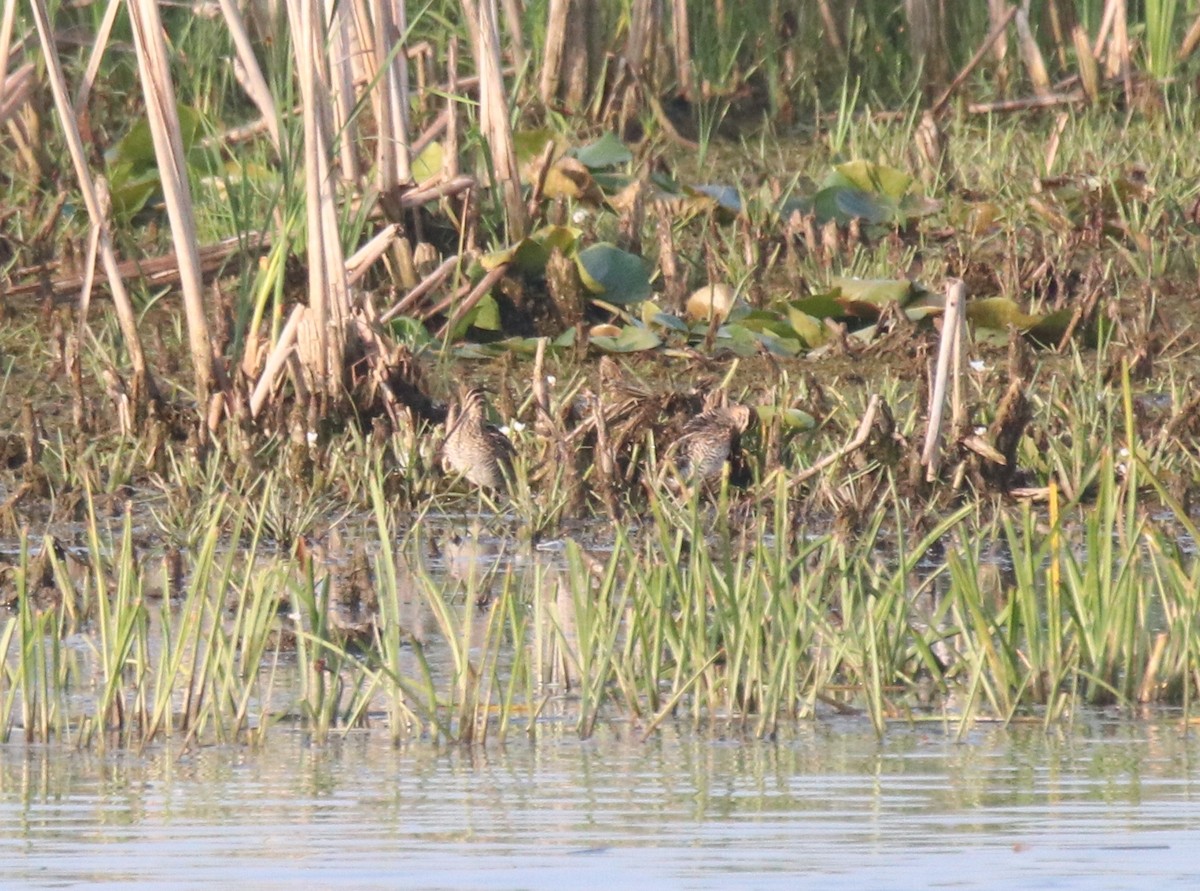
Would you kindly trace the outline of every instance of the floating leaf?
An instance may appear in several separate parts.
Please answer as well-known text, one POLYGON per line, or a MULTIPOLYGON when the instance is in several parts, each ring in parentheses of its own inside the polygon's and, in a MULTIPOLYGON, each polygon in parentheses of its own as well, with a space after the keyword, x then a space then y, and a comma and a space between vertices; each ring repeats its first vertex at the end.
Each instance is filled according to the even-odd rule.
POLYGON ((513 147, 519 163, 528 164, 537 161, 541 156, 549 142, 557 142, 557 135, 547 127, 538 129, 521 131, 513 133, 513 147))
POLYGON ((411 173, 416 183, 421 184, 441 175, 444 164, 444 149, 441 143, 437 141, 431 141, 411 163, 411 173))
POLYGON ((904 307, 910 300, 914 290, 913 283, 907 279, 870 279, 835 277, 831 282, 832 287, 840 292, 842 305, 847 305, 851 303, 868 304, 881 309, 894 301, 904 307))
POLYGON ((556 248, 567 254, 576 244, 582 231, 572 227, 551 225, 538 230, 510 247, 484 255, 479 264, 486 270, 491 270, 505 263, 510 263, 519 271, 528 275, 540 274, 544 271, 551 253, 556 248))
POLYGON ((815 418, 804 410, 768 405, 761 405, 754 408, 761 422, 767 425, 777 417, 782 427, 798 430, 813 430, 817 425, 815 418))
POLYGON ((795 339, 795 332, 790 324, 777 313, 763 310, 751 310, 741 314, 737 321, 742 325, 752 331, 759 333, 768 333, 778 338, 795 339))
POLYGON ((641 257, 621 250, 610 243, 598 243, 579 252, 576 257, 583 283, 593 294, 602 295, 606 301, 620 305, 632 304, 647 299, 652 293, 645 263, 641 257))
POLYGON ((617 336, 598 335, 593 334, 590 339, 591 344, 607 352, 616 353, 625 353, 641 351, 657 348, 662 342, 660 337, 648 328, 636 326, 625 326, 617 336))
POLYGON ((826 293, 807 297, 788 302, 787 306, 789 310, 794 309, 817 319, 838 318, 843 314, 844 308, 833 293, 826 293))
POLYGON ((687 323, 682 319, 672 314, 665 312, 659 304, 652 300, 645 300, 641 306, 641 319, 644 325, 653 325, 670 330, 687 334, 689 330, 687 323))
MULTIPOLYGON (((106 155, 109 191, 114 214, 121 218, 128 219, 140 211, 151 198, 161 190, 161 181, 148 120, 142 117, 106 155)), ((189 155, 196 141, 201 119, 198 111, 183 105, 176 105, 180 128, 180 136, 185 155, 189 155)), ((200 159, 188 157, 189 168, 200 159)))
POLYGON ((393 337, 398 341, 408 346, 415 352, 423 347, 436 345, 436 341, 432 337, 423 323, 416 319, 405 316, 399 316, 391 320, 388 324, 389 329, 393 337))
POLYGON ((825 343, 830 333, 822 321, 798 309, 789 306, 788 311, 789 322, 795 332, 804 343, 811 349, 815 348, 825 343))
POLYGON ((995 297, 969 301, 966 306, 966 314, 969 321, 977 327, 1003 331, 1012 326, 1022 331, 1030 329, 1041 321, 1041 317, 1025 314, 1014 301, 1005 297, 995 297))
POLYGON ((1027 336, 1039 343, 1055 347, 1062 339, 1074 315, 1073 309, 1061 309, 1044 316, 1026 332, 1027 336))
POLYGON ((606 132, 597 140, 585 146, 572 150, 571 154, 587 167, 593 169, 606 168, 628 163, 633 160, 633 155, 629 148, 623 144, 613 132, 606 132))
POLYGON ((834 166, 834 173, 824 182, 826 187, 839 185, 853 187, 866 192, 879 194, 899 201, 908 191, 913 181, 912 176, 894 167, 859 159, 834 166))

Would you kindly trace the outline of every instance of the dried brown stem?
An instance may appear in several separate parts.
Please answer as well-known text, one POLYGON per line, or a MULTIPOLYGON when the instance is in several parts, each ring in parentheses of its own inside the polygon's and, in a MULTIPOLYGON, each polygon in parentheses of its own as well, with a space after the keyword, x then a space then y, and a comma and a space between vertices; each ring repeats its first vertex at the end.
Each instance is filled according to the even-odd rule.
POLYGON ((1014 6, 1007 9, 1002 18, 995 23, 976 52, 963 68, 945 89, 933 104, 931 110, 936 114, 942 110, 956 91, 980 63, 996 41, 1004 34, 1012 20, 1017 14, 1018 8, 1014 6))

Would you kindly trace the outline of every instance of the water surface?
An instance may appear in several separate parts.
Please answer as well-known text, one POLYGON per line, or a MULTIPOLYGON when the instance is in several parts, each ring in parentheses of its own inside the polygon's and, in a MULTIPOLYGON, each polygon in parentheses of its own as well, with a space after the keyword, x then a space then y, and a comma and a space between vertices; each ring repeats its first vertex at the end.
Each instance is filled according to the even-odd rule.
POLYGON ((0 746, 0 871, 7 886, 172 887, 343 887, 479 889, 752 888, 1193 888, 1200 879, 1200 784, 1197 741, 1169 716, 1140 722, 1096 714, 1065 729, 980 727, 960 742, 939 726, 893 728, 880 744, 863 721, 840 719, 803 724, 772 742, 728 731, 698 733, 671 726, 645 743, 628 727, 614 724, 581 742, 566 728, 542 726, 535 742, 522 737, 477 748, 439 748, 422 742, 392 749, 383 734, 361 730, 318 747, 297 731, 276 730, 264 748, 216 747, 181 754, 165 747, 141 755, 67 752, 53 747, 0 746))

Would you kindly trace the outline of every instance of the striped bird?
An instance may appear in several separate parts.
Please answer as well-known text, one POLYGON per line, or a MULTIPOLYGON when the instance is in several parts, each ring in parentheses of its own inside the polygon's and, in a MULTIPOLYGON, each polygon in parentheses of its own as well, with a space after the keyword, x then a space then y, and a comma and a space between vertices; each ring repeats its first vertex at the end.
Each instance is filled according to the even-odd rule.
POLYGON ((676 445, 676 463, 682 478, 692 483, 709 484, 719 482, 724 467, 738 448, 740 436, 748 429, 751 421, 752 411, 748 405, 736 404, 710 408, 688 421, 676 445))
POLYGON ((445 465, 477 486, 497 490, 506 489, 512 473, 513 446, 503 433, 487 421, 487 405, 483 391, 479 388, 469 388, 464 391, 457 403, 451 405, 446 418, 446 433, 442 447, 442 458, 445 465))

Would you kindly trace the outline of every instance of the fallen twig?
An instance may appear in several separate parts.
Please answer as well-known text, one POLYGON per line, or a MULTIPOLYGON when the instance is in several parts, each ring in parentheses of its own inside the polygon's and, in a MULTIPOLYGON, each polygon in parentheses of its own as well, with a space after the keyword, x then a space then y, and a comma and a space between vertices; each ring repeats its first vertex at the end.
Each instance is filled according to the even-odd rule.
POLYGON ((881 398, 877 395, 872 395, 854 437, 840 448, 834 452, 822 458, 794 476, 788 483, 789 487, 794 486, 811 478, 829 466, 864 446, 870 438, 871 430, 874 424, 881 398))

